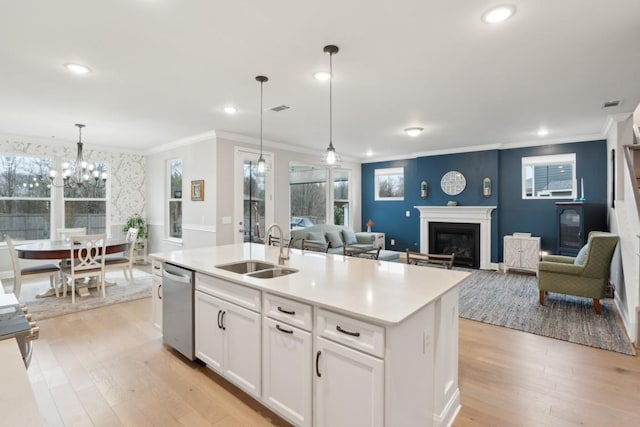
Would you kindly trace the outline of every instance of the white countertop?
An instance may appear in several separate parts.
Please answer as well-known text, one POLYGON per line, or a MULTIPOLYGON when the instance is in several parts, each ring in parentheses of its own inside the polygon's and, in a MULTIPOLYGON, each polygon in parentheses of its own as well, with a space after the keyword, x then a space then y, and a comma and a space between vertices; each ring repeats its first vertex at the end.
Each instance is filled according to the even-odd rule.
POLYGON ((150 254, 153 258, 272 293, 310 303, 314 305, 387 325, 397 324, 456 286, 471 274, 466 272, 349 257, 290 249, 290 258, 283 266, 298 269, 299 272, 276 278, 258 279, 216 268, 215 266, 241 260, 264 260, 277 264, 279 248, 247 243, 150 254))

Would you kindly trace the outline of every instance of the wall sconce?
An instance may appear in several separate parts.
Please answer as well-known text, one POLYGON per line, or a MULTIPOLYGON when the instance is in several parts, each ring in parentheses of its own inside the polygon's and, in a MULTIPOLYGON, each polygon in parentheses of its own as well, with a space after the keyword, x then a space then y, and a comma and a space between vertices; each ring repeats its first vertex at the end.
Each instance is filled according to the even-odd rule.
POLYGON ((482 182, 482 186, 483 196, 486 197, 490 197, 492 193, 491 184, 491 180, 489 177, 485 177, 482 182))
POLYGON ((421 198, 425 199, 426 198, 428 197, 428 185, 427 181, 423 180, 420 185, 420 190, 421 188, 420 194, 421 198))

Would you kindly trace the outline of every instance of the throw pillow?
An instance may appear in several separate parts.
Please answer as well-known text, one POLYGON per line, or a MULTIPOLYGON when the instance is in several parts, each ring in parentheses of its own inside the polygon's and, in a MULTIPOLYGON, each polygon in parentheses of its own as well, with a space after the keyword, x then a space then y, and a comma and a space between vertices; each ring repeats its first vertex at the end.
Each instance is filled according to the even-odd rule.
POLYGON ((329 241, 331 249, 332 248, 339 248, 343 246, 343 242, 342 240, 340 231, 327 231, 325 234, 327 241, 329 241))
POLYGON ((343 229, 342 231, 343 241, 344 239, 344 244, 349 245, 357 244, 358 242, 354 231, 350 229, 343 229))
POLYGON ((576 265, 584 265, 588 256, 589 249, 589 245, 587 244, 581 248, 576 257, 574 261, 575 266, 576 265))
POLYGON ((306 235, 305 240, 313 241, 326 242, 324 234, 320 231, 316 231, 318 232, 307 232, 306 235))

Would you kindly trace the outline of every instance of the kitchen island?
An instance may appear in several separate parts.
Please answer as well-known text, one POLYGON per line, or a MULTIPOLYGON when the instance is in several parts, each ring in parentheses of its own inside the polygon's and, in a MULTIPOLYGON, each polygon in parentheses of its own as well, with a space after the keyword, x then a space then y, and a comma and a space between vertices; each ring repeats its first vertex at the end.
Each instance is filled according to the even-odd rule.
POLYGON ((298 271, 274 278, 256 278, 217 267, 243 260, 256 260, 277 263, 279 251, 277 247, 249 243, 152 254, 153 259, 187 268, 196 272, 194 302, 195 357, 295 425, 311 426, 365 425, 382 426, 443 426, 451 424, 460 408, 458 382, 458 284, 470 274, 465 272, 293 250, 284 266, 298 271))

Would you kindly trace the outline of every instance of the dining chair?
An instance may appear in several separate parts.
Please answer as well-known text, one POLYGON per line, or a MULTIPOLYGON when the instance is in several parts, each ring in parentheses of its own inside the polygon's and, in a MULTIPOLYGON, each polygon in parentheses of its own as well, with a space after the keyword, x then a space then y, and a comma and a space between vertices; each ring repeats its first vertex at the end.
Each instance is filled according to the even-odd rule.
POLYGON ((327 253, 329 246, 329 242, 324 242, 312 240, 308 240, 302 239, 301 243, 301 247, 302 251, 306 250, 311 251, 327 253))
MULTIPOLYGON (((281 237, 277 237, 270 234, 267 237, 267 245, 270 246, 280 246, 281 237)), ((291 239, 287 240, 285 240, 282 247, 290 247, 291 245, 291 239)))
POLYGON ((5 234, 4 239, 7 245, 10 255, 13 267, 14 277, 14 283, 13 292, 18 300, 19 300, 23 276, 25 278, 49 276, 50 282, 50 286, 55 289, 55 295, 58 296, 58 276, 60 272, 60 268, 56 265, 52 264, 47 264, 37 265, 29 267, 21 268, 18 256, 13 241, 10 236, 5 234))
MULTIPOLYGON (((71 240, 71 237, 78 236, 82 236, 87 234, 86 227, 81 227, 77 228, 60 228, 56 229, 56 240, 64 241, 67 242, 71 240)), ((59 261, 59 266, 61 270, 64 266, 69 267, 70 259, 63 259, 59 261)))
POLYGON ((406 260, 407 264, 420 265, 428 265, 432 264, 439 265, 447 269, 452 269, 455 259, 455 253, 449 254, 434 254, 414 252, 407 249, 406 254, 406 260))
POLYGON ((114 255, 106 256, 105 261, 105 270, 117 268, 122 268, 124 276, 128 281, 133 282, 133 268, 134 252, 138 234, 140 229, 132 227, 128 229, 126 239, 128 246, 126 251, 120 255, 114 255), (127 277, 127 269, 129 272, 129 277, 127 277))
POLYGON ((372 249, 368 247, 364 248, 360 246, 350 245, 345 244, 343 247, 343 256, 350 256, 378 260, 380 254, 381 248, 379 247, 372 249))
POLYGON ((70 265, 61 267, 63 279, 63 297, 66 297, 67 287, 68 281, 71 285, 72 304, 75 304, 75 294, 76 280, 91 277, 96 277, 98 281, 98 289, 102 288, 102 296, 106 298, 105 285, 105 256, 106 234, 98 234, 96 235, 74 236, 76 244, 70 244, 70 265))
POLYGON ((82 227, 78 228, 60 228, 56 229, 56 236, 57 240, 65 240, 74 236, 82 236, 87 234, 86 227, 82 227))

